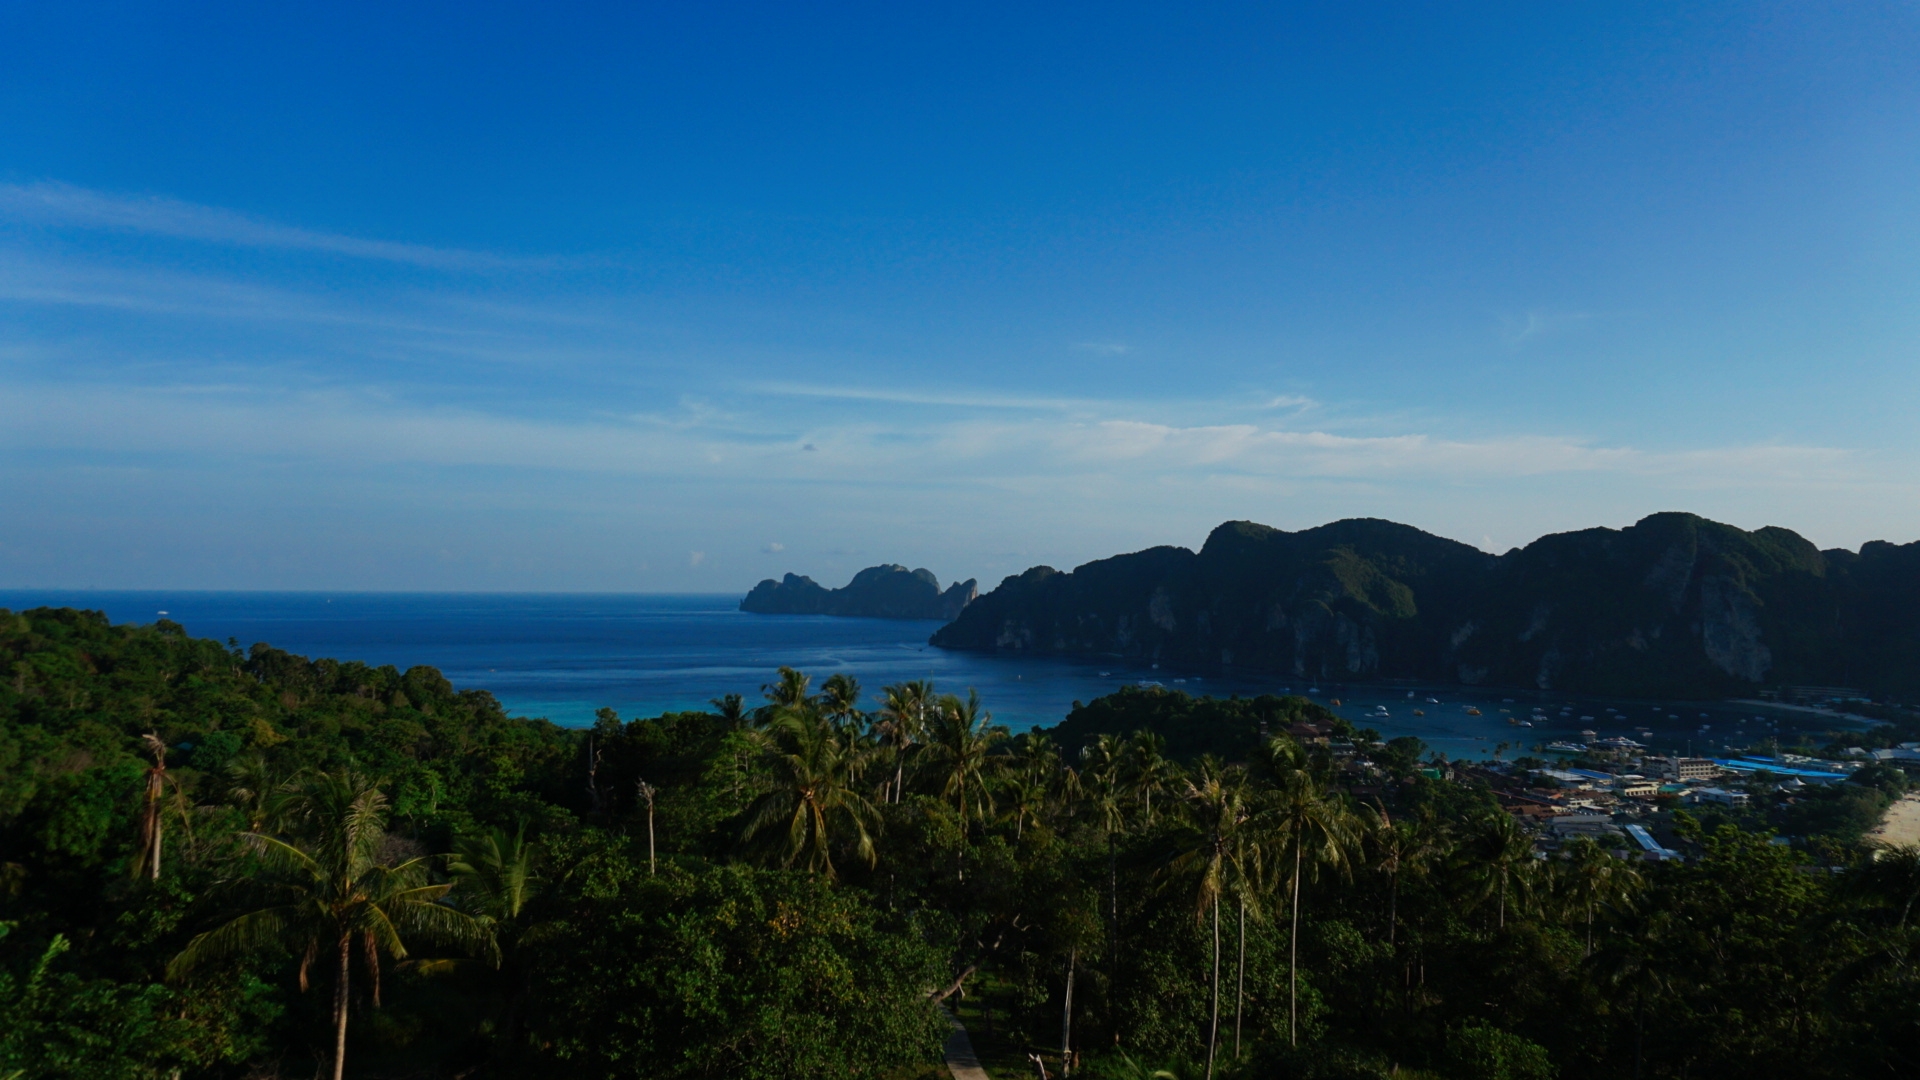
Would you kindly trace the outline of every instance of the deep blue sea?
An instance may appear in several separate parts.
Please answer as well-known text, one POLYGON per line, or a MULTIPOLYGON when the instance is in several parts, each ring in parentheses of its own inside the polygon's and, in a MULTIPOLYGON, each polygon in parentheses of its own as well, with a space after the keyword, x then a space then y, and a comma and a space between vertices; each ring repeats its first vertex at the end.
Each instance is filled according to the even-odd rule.
POLYGON ((699 707, 725 693, 741 693, 753 704, 781 664, 796 666, 820 681, 839 671, 855 676, 873 699, 887 683, 930 678, 942 692, 978 689, 989 712, 1016 731, 1059 722, 1075 700, 1091 700, 1130 682, 1153 681, 1194 694, 1311 693, 1324 703, 1339 697, 1341 714, 1390 736, 1413 734, 1452 757, 1483 757, 1500 741, 1531 745, 1591 730, 1648 741, 1701 752, 1800 727, 1832 728, 1828 719, 1732 703, 1664 703, 1452 687, 1319 686, 1283 679, 1230 679, 1106 663, 1008 657, 945 651, 926 645, 938 622, 750 614, 737 611, 739 595, 320 593, 0 590, 0 607, 18 611, 42 605, 102 609, 114 622, 178 621, 194 636, 272 645, 299 654, 406 667, 423 664, 439 668, 457 687, 489 689, 511 712, 577 726, 591 723, 596 708, 614 707, 624 718, 699 707), (1519 726, 1536 704, 1548 710, 1530 729, 1519 726))

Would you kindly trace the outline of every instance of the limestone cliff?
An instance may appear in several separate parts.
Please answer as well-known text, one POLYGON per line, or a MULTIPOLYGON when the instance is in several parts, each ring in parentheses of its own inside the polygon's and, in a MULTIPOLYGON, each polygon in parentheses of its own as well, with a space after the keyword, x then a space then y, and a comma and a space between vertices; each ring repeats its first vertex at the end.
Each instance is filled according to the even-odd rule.
POLYGON ((1860 686, 1897 695, 1920 689, 1920 545, 1869 544, 1859 552, 1824 552, 1785 528, 1746 531, 1684 513, 1654 514, 1625 530, 1595 529, 1552 535, 1498 557, 1392 522, 1361 518, 1292 533, 1241 521, 1216 528, 1199 552, 1167 546, 1089 563, 1067 574, 1042 566, 1005 580, 931 639, 943 647, 1124 658, 1194 669, 1266 673, 1305 680, 1400 678, 1654 696, 1716 696, 1782 683, 1860 686))
POLYGON ((826 589, 808 577, 786 574, 783 580, 764 579, 741 601, 740 610, 765 614, 814 614, 887 618, 952 620, 978 596, 976 580, 956 583, 943 592, 931 571, 892 564, 867 568, 858 573, 844 589, 826 589))

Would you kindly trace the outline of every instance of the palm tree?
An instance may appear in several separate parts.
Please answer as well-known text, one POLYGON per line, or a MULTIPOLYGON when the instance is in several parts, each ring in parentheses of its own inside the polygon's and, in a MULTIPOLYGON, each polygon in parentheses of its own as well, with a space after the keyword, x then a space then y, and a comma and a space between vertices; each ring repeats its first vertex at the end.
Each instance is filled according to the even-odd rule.
POLYGON ((1059 754, 1053 741, 1047 735, 1029 731, 1012 739, 1012 752, 1004 789, 1010 801, 1009 809, 1015 821, 1017 841, 1024 836, 1024 823, 1030 818, 1039 820, 1053 803, 1057 783, 1062 777, 1059 754))
POLYGON ((929 716, 933 710, 934 690, 932 683, 927 681, 909 681, 884 688, 880 727, 895 761, 895 770, 890 793, 890 802, 899 803, 903 795, 904 767, 908 750, 925 733, 929 716))
POLYGON ((1204 922, 1211 914, 1212 956, 1210 1020, 1207 1041, 1207 1078, 1212 1078, 1217 1050, 1219 1018, 1220 948, 1219 904, 1243 869, 1242 829, 1249 817, 1244 780, 1239 771, 1230 769, 1208 755, 1199 762, 1192 777, 1186 779, 1183 798, 1188 814, 1186 849, 1173 861, 1173 868, 1195 876, 1196 917, 1204 922))
MULTIPOLYGON (((1123 743, 1112 734, 1101 734, 1081 749, 1083 791, 1089 795, 1101 820, 1109 851, 1109 997, 1114 994, 1113 987, 1117 986, 1117 959, 1119 935, 1117 895, 1117 837, 1123 816, 1122 794, 1120 788, 1121 768, 1124 762, 1123 743)), ((1118 1042, 1117 1028, 1114 1039, 1118 1042)))
POLYGON ((1397 938, 1397 903, 1402 879, 1408 875, 1419 875, 1441 850, 1441 841, 1430 813, 1420 820, 1393 822, 1383 804, 1369 808, 1370 820, 1364 838, 1372 853, 1374 868, 1387 876, 1389 888, 1389 917, 1387 923, 1387 944, 1392 948, 1397 938))
POLYGON ((523 917, 545 883, 540 872, 543 855, 540 845, 527 837, 524 821, 511 834, 503 829, 489 829, 457 838, 448 868, 458 884, 455 897, 467 911, 490 921, 501 947, 500 977, 505 987, 506 1010, 501 1026, 502 1046, 513 1047, 518 1031, 518 1010, 527 988, 528 976, 521 948, 539 931, 523 924, 523 917))
POLYGON ((809 693, 811 678, 805 674, 789 666, 782 666, 778 669, 776 682, 762 685, 762 692, 769 704, 759 710, 761 722, 767 722, 786 712, 811 705, 813 700, 809 693))
POLYGON ((1863 894, 1899 911, 1895 928, 1904 930, 1920 900, 1920 846, 1874 843, 1871 858, 1849 876, 1850 890, 1863 894))
POLYGON ((1159 735, 1144 729, 1133 733, 1128 750, 1128 778, 1132 789, 1142 802, 1144 827, 1150 830, 1153 824, 1153 798, 1156 793, 1164 792, 1178 779, 1179 767, 1165 756, 1165 742, 1159 735))
POLYGON ((776 847, 783 867, 803 863, 807 869, 838 878, 832 855, 835 839, 850 835, 855 854, 870 866, 878 862, 870 827, 878 815, 873 806, 858 790, 852 779, 863 763, 849 760, 849 745, 838 737, 831 724, 810 707, 790 707, 773 719, 766 730, 768 744, 763 759, 773 778, 772 787, 750 807, 742 837, 746 842, 779 829, 776 847))
POLYGON ((1497 898, 1497 928, 1504 929, 1510 894, 1523 889, 1527 883, 1527 875, 1533 863, 1533 842, 1512 815, 1497 811, 1483 818, 1478 829, 1470 838, 1464 853, 1477 864, 1475 869, 1482 882, 1480 900, 1497 898))
POLYGON ((820 697, 820 706, 825 715, 838 726, 857 728, 861 726, 865 718, 859 707, 861 688, 857 680, 846 673, 836 673, 828 678, 823 685, 820 697))
POLYGON ((745 713, 742 695, 734 693, 709 700, 709 704, 713 706, 716 712, 730 729, 738 729, 745 724, 745 713))
POLYGON ((1006 729, 992 724, 991 714, 982 710, 977 691, 971 690, 965 702, 953 695, 943 695, 936 710, 931 740, 925 753, 938 784, 940 796, 953 800, 963 824, 970 816, 984 818, 992 809, 991 780, 995 771, 992 750, 1009 736, 1006 729))
MULTIPOLYGON (((1274 773, 1275 786, 1265 823, 1291 866, 1289 881, 1291 930, 1289 960, 1289 1041, 1297 1046, 1298 947, 1301 893, 1304 877, 1324 867, 1343 872, 1349 864, 1355 838, 1353 822, 1343 807, 1323 794, 1321 784, 1308 767, 1287 768, 1274 773)), ((1269 750, 1268 761, 1282 760, 1294 752, 1283 748, 1269 750)))
POLYGON ((987 819, 993 809, 992 783, 999 763, 991 751, 1009 736, 1006 728, 993 725, 991 714, 981 709, 978 693, 972 689, 964 702, 954 695, 942 696, 935 711, 933 729, 923 757, 938 784, 940 796, 954 801, 963 840, 955 852, 957 878, 963 882, 968 823, 971 818, 987 819))
POLYGON ((249 832, 277 832, 282 824, 292 795, 292 785, 281 778, 261 751, 254 749, 236 757, 227 764, 227 800, 246 815, 249 832))
POLYGON ((1597 910, 1615 905, 1628 898, 1641 883, 1641 876, 1630 864, 1609 854, 1590 838, 1582 837, 1568 845, 1566 860, 1555 867, 1556 875, 1573 907, 1584 915, 1586 939, 1583 958, 1593 954, 1593 931, 1597 910))
POLYGON ((538 893, 543 882, 539 872, 541 849, 537 843, 528 839, 523 821, 511 835, 501 829, 490 829, 456 839, 454 856, 447 869, 460 882, 466 907, 499 923, 506 924, 515 920, 538 893))
POLYGON ((145 869, 156 882, 160 875, 163 844, 163 803, 165 787, 168 779, 166 765, 166 746, 155 733, 147 733, 141 739, 154 760, 153 766, 147 770, 143 806, 139 825, 140 851, 132 868, 136 877, 145 869))
POLYGON ((333 1078, 343 1077, 352 957, 357 945, 372 981, 374 1005, 380 1004, 380 953, 399 959, 409 955, 403 936, 423 937, 483 949, 498 960, 489 923, 441 902, 453 885, 428 883, 426 856, 392 866, 380 863, 388 801, 373 782, 352 773, 310 775, 294 793, 293 811, 311 835, 304 845, 259 833, 242 834, 255 851, 261 872, 248 877, 274 900, 195 937, 168 966, 169 978, 179 978, 204 962, 287 944, 300 954, 299 986, 307 990, 310 970, 326 948, 337 956, 333 1009, 335 1034, 333 1078))

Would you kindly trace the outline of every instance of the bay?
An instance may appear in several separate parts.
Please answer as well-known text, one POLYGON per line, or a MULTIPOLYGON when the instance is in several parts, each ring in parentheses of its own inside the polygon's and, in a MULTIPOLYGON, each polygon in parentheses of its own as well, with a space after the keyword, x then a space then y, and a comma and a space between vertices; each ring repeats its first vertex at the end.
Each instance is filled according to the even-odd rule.
POLYGON ((1731 702, 1650 702, 1527 691, 1402 684, 1313 685, 1280 677, 1218 677, 1124 664, 947 651, 926 644, 939 622, 740 613, 738 595, 358 593, 56 590, 0 590, 0 607, 71 606, 102 611, 115 622, 149 623, 164 617, 183 624, 191 634, 249 646, 259 641, 302 655, 406 667, 425 664, 441 670, 457 687, 490 690, 510 712, 583 727, 605 706, 627 718, 708 707, 709 699, 738 692, 753 706, 781 664, 798 667, 819 682, 838 672, 859 679, 872 709, 883 685, 928 678, 944 693, 977 689, 996 720, 1017 731, 1060 722, 1076 701, 1089 701, 1129 683, 1152 682, 1194 694, 1310 693, 1356 723, 1392 736, 1414 735, 1451 757, 1484 757, 1503 741, 1517 748, 1575 736, 1583 730, 1633 737, 1669 749, 1709 752, 1779 734, 1838 726, 1831 719, 1731 702))

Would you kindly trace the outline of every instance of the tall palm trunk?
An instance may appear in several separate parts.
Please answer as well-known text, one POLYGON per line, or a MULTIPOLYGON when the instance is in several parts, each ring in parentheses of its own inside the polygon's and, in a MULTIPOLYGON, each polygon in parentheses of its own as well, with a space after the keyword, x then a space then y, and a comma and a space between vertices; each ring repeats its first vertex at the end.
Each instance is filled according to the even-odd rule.
MULTIPOLYGON (((1117 998, 1117 962, 1119 930, 1117 904, 1117 851, 1115 834, 1110 830, 1108 834, 1109 858, 1109 897, 1110 901, 1109 924, 1109 980, 1107 993, 1110 1000, 1117 998)), ((1120 1044, 1120 1032, 1117 1024, 1113 1029, 1113 1041, 1116 1047, 1120 1044)))
POLYGON ((656 789, 645 780, 637 781, 636 792, 646 803, 649 859, 649 874, 653 875, 656 870, 655 813, 655 799, 656 789))
POLYGON ((1214 1073, 1219 1017, 1220 945, 1219 906, 1217 897, 1212 906, 1212 963, 1211 990, 1211 1016, 1208 1041, 1208 1051, 1206 1073, 1207 1080, 1212 1080, 1214 1073))
POLYGON ((333 1080, 342 1080, 344 1072, 344 1062, 348 1016, 351 934, 342 933, 339 942, 339 960, 334 1005, 336 1035, 333 1065, 333 1080))
POLYGON ((1391 949, 1396 942, 1397 920, 1397 908, 1398 876, 1397 872, 1390 876, 1390 907, 1388 943, 1391 949))
POLYGON ((969 840, 969 832, 967 822, 965 788, 963 785, 958 803, 960 822, 960 843, 956 850, 956 864, 957 878, 960 883, 964 884, 964 860, 965 850, 969 840))
POLYGON ((1289 969, 1290 974, 1289 997, 1289 1023, 1290 1045, 1297 1046, 1297 963, 1299 920, 1299 904, 1301 880, 1301 842, 1304 837, 1296 837, 1291 902, 1291 923, 1289 969))
POLYGON ((1244 999, 1246 906, 1244 895, 1238 901, 1238 914, 1236 996, 1234 1035, 1234 1055, 1237 1060, 1241 1055, 1241 1040, 1244 999))
POLYGON ((1070 950, 1063 1005, 1061 1042, 1062 1068, 1063 1077, 1071 1074, 1071 1060, 1072 1009, 1077 953, 1077 946, 1070 950))

